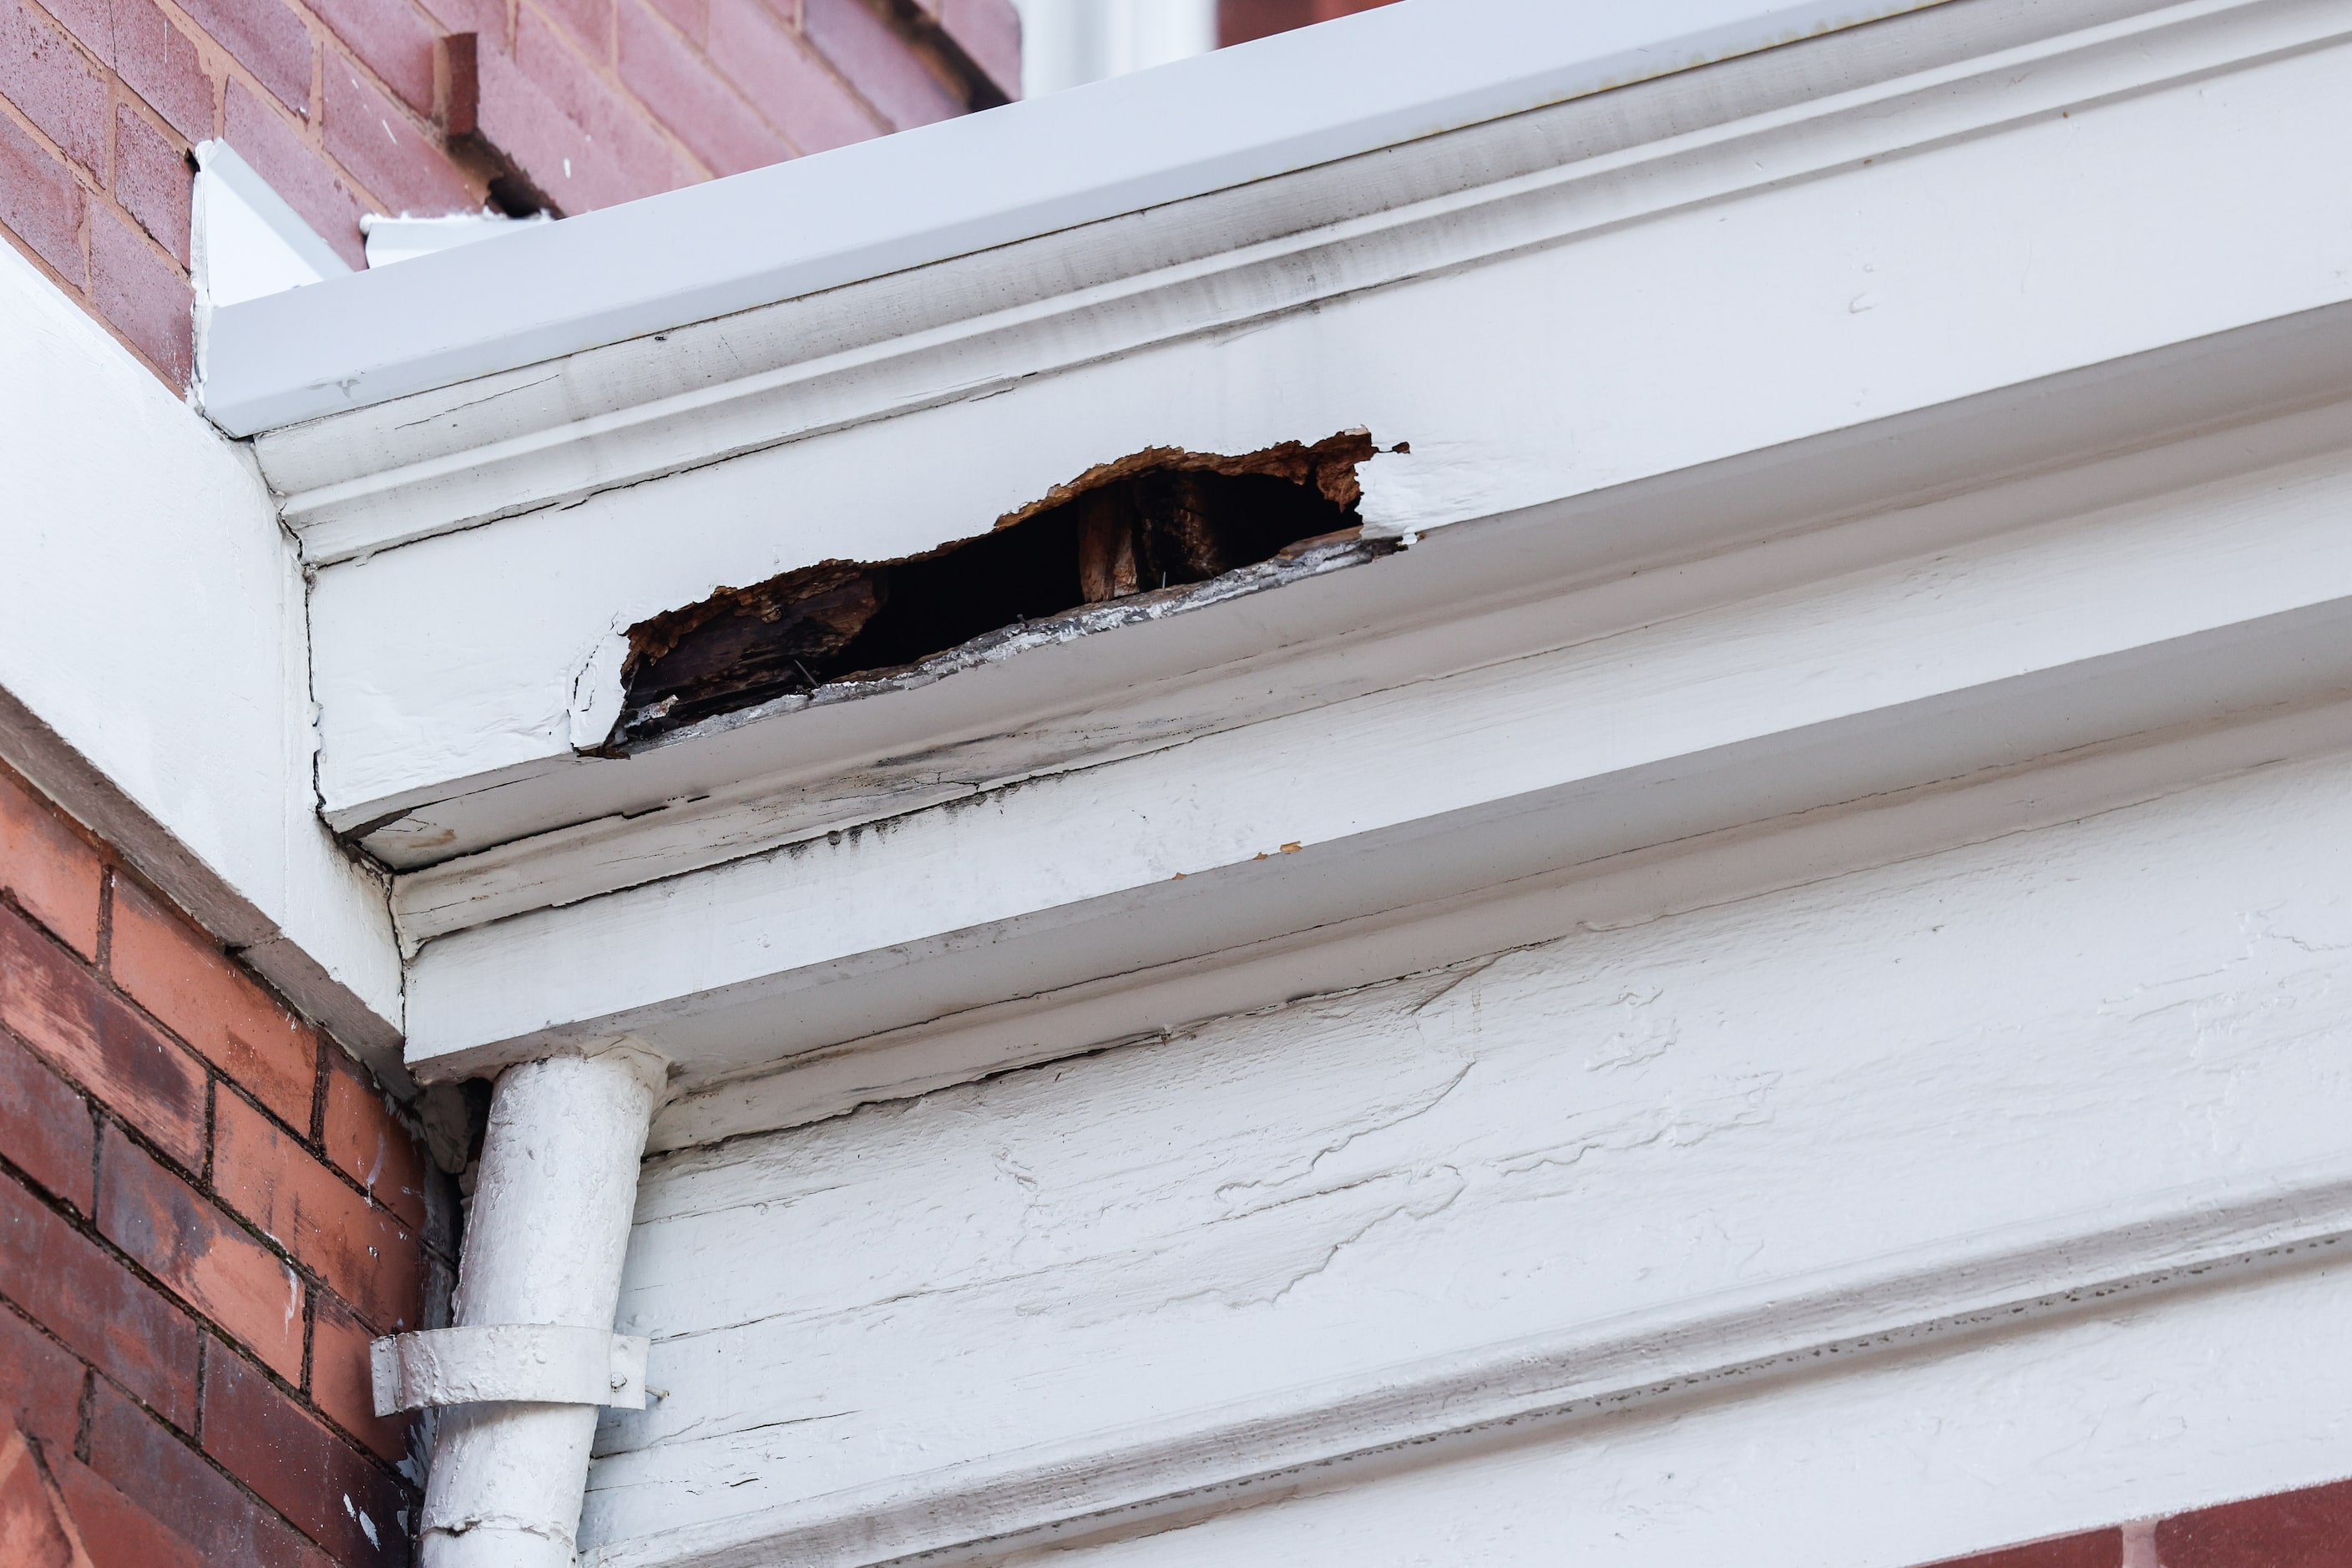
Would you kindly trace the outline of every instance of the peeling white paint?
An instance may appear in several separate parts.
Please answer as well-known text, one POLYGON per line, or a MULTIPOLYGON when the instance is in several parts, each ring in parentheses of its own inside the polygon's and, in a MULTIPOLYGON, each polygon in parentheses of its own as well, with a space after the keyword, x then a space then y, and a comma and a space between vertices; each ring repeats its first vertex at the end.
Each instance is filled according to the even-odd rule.
MULTIPOLYGON (((979 795, 657 882, 441 936, 411 967, 413 1058, 457 1065, 617 1032, 640 1032, 679 1060, 688 1086, 981 1006, 1285 940, 1314 929, 1875 794, 1916 787, 2136 733, 2319 699, 2348 679, 2332 626, 2352 611, 2352 574, 2336 528, 2352 467, 2330 453, 2073 514, 2074 476, 2043 476, 1940 510, 1919 508, 1528 605, 1529 623, 1593 634, 1551 652, 1475 665, 979 795), (2017 522, 2054 503, 2059 516, 1865 565, 1847 551, 1915 548, 1939 521, 2017 522), (1661 616, 1667 594, 1710 591, 1753 595, 1661 616), (1290 842, 1308 879, 1265 872, 1258 858, 1290 842)), ((1333 585, 1441 563, 1454 536, 1322 581, 1333 585)), ((2352 409, 2297 416, 2314 438, 2352 409)), ((2244 460, 2247 437, 2215 436, 2210 451, 2244 460)), ((2186 445, 2165 459, 2172 479, 2195 468, 2186 445)), ((1444 655, 1456 621, 1415 646, 1444 655)), ((2136 460, 2111 472, 2161 484, 2136 460)))
MULTIPOLYGON (((2352 138, 2352 0, 1979 0, 1317 166, 878 277, 545 363, 501 370, 263 437, 259 459, 314 558, 321 786, 331 818, 399 860, 415 1060, 445 1076, 511 1062, 469 1233, 459 1316, 473 1327, 562 1322, 652 1340, 646 1407, 607 1415, 475 1403, 448 1418, 430 1486, 428 1563, 572 1560, 609 1568, 938 1562, 1759 1564, 1886 1568, 2336 1477, 2346 1468, 2352 1020, 2352 210, 2314 196, 2308 152, 2352 138), (1412 546, 1000 630, 887 681, 837 683, 605 757, 628 625, 820 559, 886 560, 971 536, 1095 465, 1159 446, 1234 453, 1361 426, 1388 449, 1364 469, 1367 531, 1412 546), (618 1240, 654 1079, 602 1125, 514 1097, 624 1037, 673 1058, 623 1272, 618 1240)), ((374 282, 397 293, 459 265, 427 258, 374 282)), ((488 248, 493 271, 560 243, 542 233, 488 248)))
POLYGON ((585 752, 604 744, 619 716, 624 701, 622 673, 630 648, 625 628, 615 628, 598 639, 593 651, 573 681, 569 716, 568 741, 572 750, 585 752))
MULTIPOLYGON (((1034 1447, 1081 1454, 1122 1428, 1169 1430, 1319 1387, 1605 1319, 1636 1324, 1779 1280, 1959 1257, 2007 1226, 2130 1226, 2132 1215, 2203 1212, 2221 1201, 2169 1196, 2213 1182, 2282 1193, 2336 1159, 2352 1087, 2332 1044, 2352 1023, 2335 976, 2352 943, 2343 858, 2345 753, 2074 823, 1615 931, 1591 931, 1427 975, 1241 1017, 772 1135, 660 1158, 647 1166, 621 1312, 625 1329, 653 1333, 660 1406, 604 1420, 585 1538, 631 1563, 664 1562, 664 1531, 882 1488, 1034 1447)), ((2232 1433, 2294 1447, 2307 1475, 2328 1442, 2300 1404, 2232 1433)), ((2127 1380, 2110 1415, 2128 1453, 2170 1428, 2134 1424, 2127 1380)), ((2031 1533, 2034 1500, 1969 1539, 1982 1545, 2031 1533)), ((2175 1482, 2168 1500, 2221 1497, 2220 1473, 2175 1482)), ((1947 1398, 1981 1399, 1983 1388, 1924 1370, 1947 1398)), ((1799 1534, 1772 1562, 1813 1562, 1819 1537, 1799 1534)), ((1761 1407, 1824 1398, 1801 1390, 1739 1395, 1761 1407)), ((1554 1440, 1599 1458, 1610 1447, 1599 1434, 1554 1440)))

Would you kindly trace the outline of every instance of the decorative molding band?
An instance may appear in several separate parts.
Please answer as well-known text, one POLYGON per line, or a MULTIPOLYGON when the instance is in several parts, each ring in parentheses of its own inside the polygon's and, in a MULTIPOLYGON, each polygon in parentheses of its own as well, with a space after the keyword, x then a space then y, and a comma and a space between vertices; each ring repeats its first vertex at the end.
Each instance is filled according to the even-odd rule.
MULTIPOLYGON (((2343 446, 2352 416, 2334 406, 2351 394, 2352 310, 2333 307, 2024 384, 1682 473, 1588 495, 1558 510, 1442 534, 1379 574, 1349 574, 1346 591, 1287 608, 1279 679, 1265 674, 1266 659, 1211 636, 1214 616, 1197 616, 1187 665, 1110 668, 1075 698, 1034 671, 1024 698, 1003 687, 958 695, 952 710, 911 689, 887 730, 828 732, 803 722, 770 740, 742 714, 715 723, 694 749, 672 742, 637 755, 629 784, 661 768, 656 794, 678 802, 647 813, 572 785, 563 826, 475 847, 395 877, 393 906, 406 951, 492 921, 638 886, 1034 779, 1099 764, 1358 692, 1406 686, 1436 668, 1505 661, 1558 647, 1559 617, 1527 606, 1570 592, 1599 595, 1572 619, 1585 626, 1634 623, 1672 614, 1678 599, 1600 608, 1620 592, 1770 539, 1883 514, 1901 525, 1863 527, 1803 569, 1814 579, 1864 568, 1892 548, 1916 552, 1973 536, 1986 517, 2047 513, 2053 486, 2077 511, 2251 462, 2289 462, 2343 446), (1480 535, 1539 530, 1552 543, 1542 552, 1480 535), (2159 437, 2175 441, 2168 458, 2147 455, 2159 437)), ((1027 670, 1014 655, 1138 612, 1092 609, 1061 626, 1026 625, 940 658, 933 672, 977 662, 1027 670)), ((401 802, 400 826, 485 837, 460 813, 548 779, 500 781, 461 801, 401 802)), ((1361 563, 1364 547, 1329 546, 1217 588, 1192 606, 1361 563)), ((822 722, 850 709, 789 697, 771 707, 822 722)), ((1729 569, 1744 594, 1760 583, 1751 563, 1729 569)))
POLYGON ((1473 266, 1847 167, 1989 133, 2083 103, 2132 96, 2238 64, 2325 47, 2352 35, 2352 10, 2336 0, 2197 0, 1952 60, 1983 35, 1986 11, 1942 7, 1191 200, 1192 218, 1142 226, 1119 218, 263 435, 257 450, 312 565, 327 564, 835 430, 1005 390, 1020 380, 1248 323, 1402 279, 1473 266), (714 384, 687 374, 716 361, 751 368, 714 384), (1049 293, 1002 306, 1018 279, 1049 293), (1668 134, 1711 107, 1719 122, 1668 134), (1861 88, 1835 89, 1874 70, 1895 73, 1861 88))
POLYGON ((1180 1510, 1190 1512, 1307 1469, 1362 1461, 1415 1447, 1433 1458, 1448 1441, 1504 1426, 1615 1411, 1774 1373, 1840 1365, 1885 1351, 1938 1343, 2081 1312, 2122 1296, 2137 1300, 2231 1271, 2297 1267, 2352 1255, 2352 1171, 2337 1165, 2149 1195, 2127 1210, 2071 1215, 1599 1323, 1172 1420, 1163 1425, 949 1468, 583 1552, 588 1568, 739 1568, 785 1561, 813 1568, 866 1568, 988 1558, 1080 1531, 1114 1531, 1180 1510))

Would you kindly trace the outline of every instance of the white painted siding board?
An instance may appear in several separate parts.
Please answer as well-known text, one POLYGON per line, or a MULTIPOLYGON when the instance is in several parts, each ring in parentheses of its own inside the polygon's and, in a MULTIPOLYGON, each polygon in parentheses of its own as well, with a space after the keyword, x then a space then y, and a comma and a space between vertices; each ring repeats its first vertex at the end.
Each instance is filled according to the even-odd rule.
POLYGON ((1289 1568, 1423 1568, 1434 1563, 1495 1568, 1634 1568, 1738 1563, 1745 1568, 1907 1568, 1979 1551, 2342 1479, 2352 1426, 2344 1415, 2352 1388, 2338 1351, 2352 1278, 2343 1267, 2163 1305, 2116 1309, 2067 1328, 2007 1338, 1943 1357, 1929 1352, 1773 1390, 1493 1447, 1452 1463, 1360 1479, 1345 1471, 1256 1493, 1257 1506, 1121 1544, 1024 1553, 1004 1561, 1064 1568, 1210 1568, 1278 1563, 1289 1568))
POLYGON ((1634 1311, 2214 1180, 2252 1179, 2337 1153, 2352 1095, 2338 970, 2352 941, 2344 863, 2346 756, 2337 753, 2048 829, 1387 984, 648 1164, 623 1310, 624 1330, 655 1334, 656 1410, 608 1420, 590 1510, 595 1539, 723 1514, 1634 1311))
POLYGON ((1234 452, 1360 424, 1414 450, 1371 465, 1367 513, 1384 527, 1411 530, 1527 506, 2351 297, 2352 213, 2310 195, 2286 150, 2335 143, 2352 132, 2339 50, 2271 60, 2193 84, 2018 124, 2001 132, 1592 236, 1575 245, 1325 305, 1234 337, 1177 343, 1025 383, 1001 395, 908 415, 327 570, 317 594, 326 794, 334 810, 569 754, 575 701, 589 721, 610 711, 612 691, 578 691, 581 675, 633 620, 812 560, 890 557, 964 535, 1096 462, 1153 444, 1234 452), (506 586, 520 581, 537 590, 520 605, 506 586))

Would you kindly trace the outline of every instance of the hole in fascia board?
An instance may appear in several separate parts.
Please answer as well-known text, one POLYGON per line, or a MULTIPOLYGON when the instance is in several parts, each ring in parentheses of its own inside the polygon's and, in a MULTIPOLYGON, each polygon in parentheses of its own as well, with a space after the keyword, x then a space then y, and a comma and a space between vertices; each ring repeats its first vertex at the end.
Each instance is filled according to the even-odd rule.
POLYGON ((1000 520, 989 533, 890 562, 821 562, 660 615, 629 628, 621 713, 599 754, 622 756, 688 729, 703 733, 800 707, 906 689, 1020 651, 1163 616, 1391 552, 1396 542, 1360 538, 1359 466, 1380 450, 1360 428, 1309 445, 1294 441, 1239 457, 1156 447, 1097 468, 1000 520))

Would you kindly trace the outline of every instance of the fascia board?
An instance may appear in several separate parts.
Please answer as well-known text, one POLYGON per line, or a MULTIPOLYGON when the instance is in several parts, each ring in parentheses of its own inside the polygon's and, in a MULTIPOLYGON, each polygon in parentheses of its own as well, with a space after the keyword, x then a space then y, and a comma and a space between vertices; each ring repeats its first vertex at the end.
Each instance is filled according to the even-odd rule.
POLYGON ((223 308, 211 323, 205 411, 230 434, 246 435, 1234 186, 1943 2, 1773 4, 1747 0, 1665 0, 1638 7, 1585 0, 1415 0, 1323 26, 661 195, 474 247, 223 308))
MULTIPOLYGON (((1302 848, 898 942, 846 942, 815 961, 736 962, 746 933, 788 932, 813 910, 782 856, 478 929, 428 946, 410 968, 409 1068, 428 1082, 485 1075, 539 1056, 632 1038, 673 1058, 679 1093, 656 1146, 675 1147, 791 1125, 1229 1015, 1460 962, 1591 923, 1646 919, 1683 900, 1711 901, 2114 808, 2289 758, 2342 752, 2351 732, 2345 638, 2352 614, 2340 603, 1742 742, 1302 848)), ((902 901, 950 858, 935 854, 912 878, 897 866, 872 879, 866 899, 902 901)))
MULTIPOLYGON (((1809 595, 1684 621, 1558 657, 1454 678, 1101 767, 958 811, 915 814, 892 825, 478 928, 429 944, 410 967, 410 1064, 425 1077, 470 1073, 556 1047, 626 1035, 655 1044, 679 1063, 685 1088, 982 1006, 1077 987, 1664 846, 2231 715, 2331 700, 2352 681, 2342 642, 2352 604, 2326 561, 2327 503, 2316 490, 2278 512, 2259 550, 2223 525, 2258 498, 2295 492, 2269 475, 2122 511, 2085 537, 2054 524, 2021 542, 1988 542, 1966 569, 1949 551, 1916 568, 1937 584, 1931 626, 1908 565, 1843 580, 1827 601, 1809 595), (2107 613, 2085 619, 2084 573, 2109 582, 2107 613)), ((1332 988, 1301 960, 1287 966, 1288 994, 1332 988)))
POLYGON ((2326 405, 2351 395, 2352 310, 2327 308, 1447 531, 1370 570, 1338 572, 1285 588, 1283 644, 1265 651, 1246 602, 1213 606, 1104 639, 1084 638, 921 689, 724 728, 634 755, 625 768, 576 759, 333 823, 399 871, 394 903, 409 946, 551 903, 569 903, 986 792, 996 782, 1038 777, 1451 670, 1548 651, 1560 643, 1561 599, 1598 589, 1624 604, 1591 618, 1640 623, 1707 604, 1707 562, 1736 578, 1732 597, 1766 591, 1749 557, 1753 546, 1876 514, 1905 519, 1903 527, 1864 531, 1804 569, 1822 575, 1857 569, 1885 553, 1946 546, 2034 515, 2090 509, 2145 485, 2146 447, 2171 441, 2173 479, 2252 458, 2284 462, 2341 438, 2326 405), (1156 737, 1124 748, 1105 741, 1120 732, 1156 737))
MULTIPOLYGON (((1586 229, 1634 205, 1645 223, 1555 246, 1557 216, 1478 229, 1476 255, 1502 254, 1495 273, 1455 268, 1380 289, 1397 268, 1335 246, 1188 305, 1155 294, 1123 325, 1062 314, 986 339, 884 344, 888 384, 795 398, 815 433, 751 395, 722 408, 677 385, 688 371, 800 377, 814 306, 906 324, 915 282, 963 272, 954 305, 1056 267, 1016 258, 1092 236, 1175 225, 1178 208, 1000 250, 268 434, 256 448, 317 574, 324 801, 333 824, 403 870, 589 817, 706 794, 709 776, 651 794, 651 763, 588 763, 572 753, 609 725, 623 625, 824 556, 878 560, 971 534, 1097 461, 1167 442, 1234 452, 1361 424, 1418 455, 1377 459, 1369 476, 1376 529, 1400 534, 1539 505, 1714 460, 2338 299, 2343 281, 2313 267, 2317 226, 2270 158, 2218 177, 2194 149, 2246 145, 2189 128, 2194 85, 2218 65, 2294 51, 2300 94, 2250 100, 2322 106, 2277 121, 2281 145, 2315 144, 2337 112, 2311 46, 2347 26, 2344 6, 2264 4, 2185 7, 2201 22, 2131 12, 2091 38, 2043 37, 1998 68, 1979 57, 1898 87, 1906 112, 1873 121, 1769 156, 1746 134, 1706 148, 1706 166, 1775 184, 1725 200, 1710 176, 1651 228, 1660 183, 1654 167, 1569 212, 1586 229), (2087 151, 2062 111, 2087 100, 2133 125, 2103 140, 2102 189, 2168 177, 2175 200, 2121 203, 2108 217, 2065 189, 2087 151), (451 500, 523 448, 569 503, 476 528, 481 507, 451 500), (1855 245, 1906 256, 1895 308, 1858 315, 1835 290, 1855 245), (646 453, 616 402, 652 382, 686 446, 646 453), (1590 389, 1687 378, 1696 395, 1628 426, 1624 404, 1590 389), (364 520, 304 507, 304 497, 367 489, 383 506, 364 520), (2118 294, 2112 282, 2158 267, 2212 285, 2118 294), (1588 372, 1548 389, 1530 375, 1536 341, 1588 372), (2033 244, 2077 264, 2032 272, 2032 291, 1990 281, 2031 263, 2033 244), (1962 246, 1945 216, 1969 192, 1994 192, 1962 246), (2242 224, 2181 223, 2262 184, 2242 224), (1750 234, 1745 255, 1690 243, 1712 221, 1750 234), (524 615, 469 584, 537 580, 524 615), (1425 332, 1449 311, 1492 324, 1478 333, 1425 332), (1555 300, 1603 300, 1588 331, 1555 300), (1787 300, 1821 303, 1794 344, 1787 300), (1654 248, 1655 267, 1607 264, 1636 242, 1654 248), (563 804, 524 797, 560 773, 563 804), (1355 291, 1312 312, 1333 279, 1355 291), (1653 273, 1681 280, 1673 295, 1644 289, 1653 273), (1171 364, 1198 390, 1171 396, 1171 364), (1244 315, 1248 342, 1215 337, 1244 315), (1593 434, 1560 444, 1553 420, 1593 434), (1984 82, 2031 81, 2023 100, 1984 82), (1926 156, 1882 155, 1929 137, 1926 156), (1159 358, 1119 352, 1140 334, 1159 358), (2038 217, 2008 223, 2040 191, 2038 217)), ((1207 198, 1220 205, 1477 143, 1517 142, 1538 123, 1629 115, 1636 123, 1585 129, 1641 137, 1664 101, 1766 75, 1775 94, 1894 67, 1945 63, 2016 5, 1944 8, 1207 198)), ((1399 267, 1461 258, 1467 223, 1457 211, 1393 251, 1399 267)), ((2266 405, 2300 353, 2263 355, 2241 398, 2210 409, 2228 420, 2266 405)), ((877 753, 897 757, 949 740, 894 699, 908 725, 877 753)), ((797 758, 835 726, 814 717, 789 725, 797 758)), ((1115 641, 1170 650, 1187 635, 1136 629, 1115 641)), ((1545 144, 1575 146, 1574 126, 1555 125, 1545 144)), ((1284 625, 1304 604, 1297 587, 1283 595, 1284 625)))

